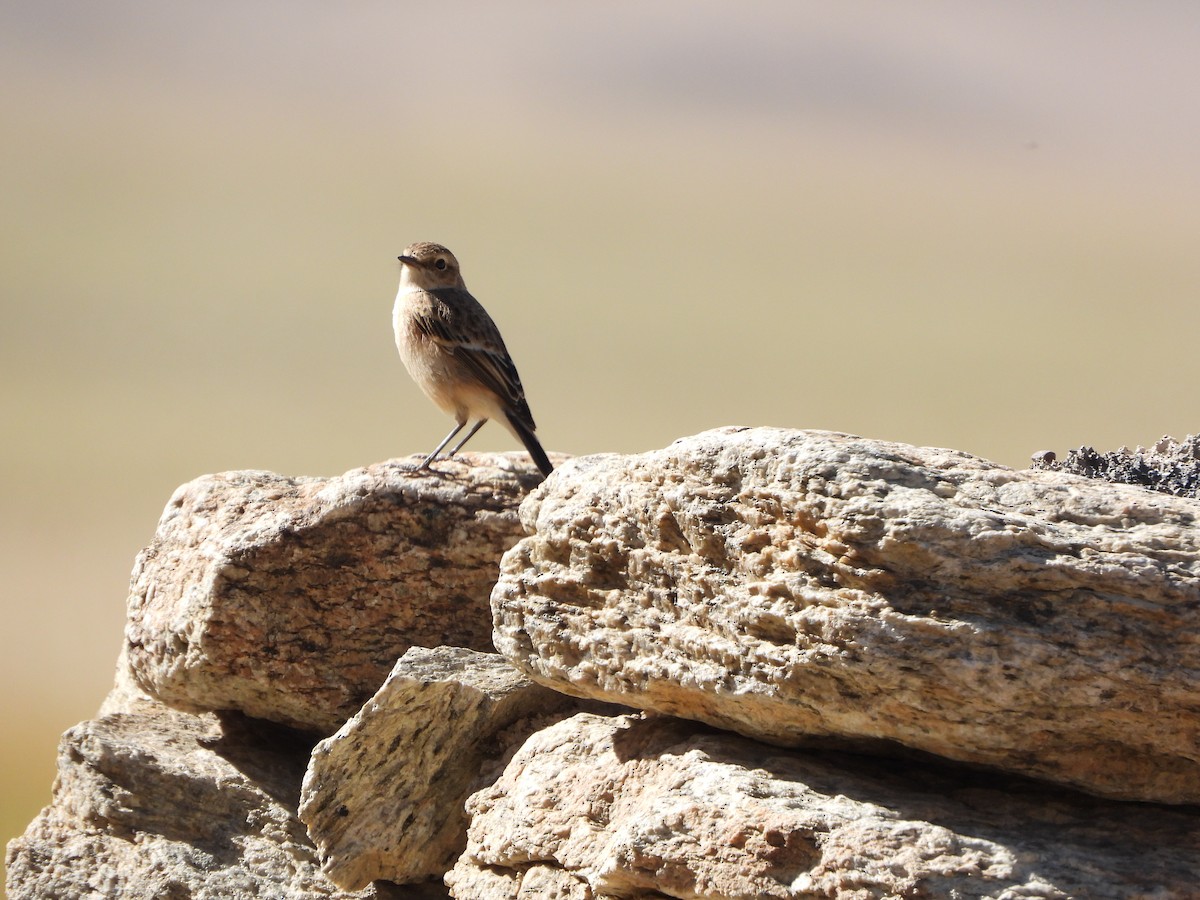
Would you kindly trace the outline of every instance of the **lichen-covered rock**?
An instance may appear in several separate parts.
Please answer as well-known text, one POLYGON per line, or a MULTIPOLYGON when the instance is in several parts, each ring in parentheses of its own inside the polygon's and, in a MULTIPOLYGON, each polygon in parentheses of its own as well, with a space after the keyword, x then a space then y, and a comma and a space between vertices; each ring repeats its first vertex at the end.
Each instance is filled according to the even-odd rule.
POLYGON ((1196 812, 1106 801, 1013 778, 917 762, 886 761, 843 754, 788 752, 674 719, 579 715, 534 734, 514 756, 500 778, 468 801, 471 820, 467 849, 446 879, 454 897, 512 900, 623 898, 833 898, 853 900, 888 897, 981 898, 1152 898, 1167 900, 1194 898, 1200 879, 1200 817, 1196 812))
POLYGON ((411 646, 457 645, 483 650, 491 649, 488 597, 496 578, 496 560, 522 536, 516 505, 541 478, 525 454, 462 455, 429 471, 413 471, 414 463, 393 461, 327 478, 291 478, 264 472, 233 472, 202 477, 179 488, 166 508, 152 543, 139 555, 133 573, 126 631, 128 663, 142 689, 171 706, 191 711, 230 710, 326 734, 334 732, 381 685, 397 658, 411 646))
POLYGON ((1200 803, 1200 502, 1054 472, 1012 470, 963 453, 868 440, 847 435, 760 428, 710 431, 645 455, 583 457, 565 465, 521 509, 531 535, 506 554, 492 600, 497 650, 537 681, 567 692, 695 719, 785 746, 830 736, 884 749, 895 744, 1081 787, 1101 795, 1176 803, 1200 803))
POLYGON ((71 900, 102 897, 135 900, 348 900, 352 898, 427 900, 446 894, 441 884, 406 887, 382 884, 354 893, 341 890, 321 874, 316 852, 293 812, 311 740, 288 729, 240 719, 220 722, 214 714, 192 715, 172 710, 147 698, 133 698, 123 705, 134 711, 110 713, 69 730, 61 741, 53 801, 8 848, 6 860, 8 900, 71 900))
POLYGON ((1134 450, 1124 447, 1116 451, 1102 452, 1088 446, 1068 451, 1066 459, 1058 462, 1054 453, 1047 451, 1033 455, 1034 468, 1066 472, 1117 483, 1138 485, 1154 490, 1179 496, 1200 498, 1200 434, 1186 436, 1181 442, 1166 435, 1149 448, 1138 447, 1134 450))
POLYGON ((401 658, 378 693, 334 735, 320 742, 314 750, 303 784, 299 814, 322 857, 324 873, 339 886, 356 891, 378 879, 408 883, 442 876, 451 866, 466 842, 465 802, 490 760, 494 766, 503 751, 552 714, 566 715, 577 710, 581 702, 533 683, 498 656, 459 648, 412 648, 401 658))

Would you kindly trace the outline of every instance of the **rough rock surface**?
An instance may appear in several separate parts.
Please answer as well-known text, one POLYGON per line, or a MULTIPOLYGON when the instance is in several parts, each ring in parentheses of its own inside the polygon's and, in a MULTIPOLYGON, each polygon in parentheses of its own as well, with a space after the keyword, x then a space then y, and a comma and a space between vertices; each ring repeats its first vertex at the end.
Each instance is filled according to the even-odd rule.
POLYGON ((110 708, 124 708, 71 728, 62 738, 53 801, 8 848, 6 860, 8 900, 70 900, 101 897, 128 900, 266 900, 336 900, 340 898, 445 898, 442 885, 403 887, 382 884, 357 893, 343 892, 321 874, 316 852, 293 812, 311 740, 293 730, 243 719, 183 713, 118 690, 110 708))
POLYGON ((341 887, 357 890, 378 879, 407 883, 444 875, 464 847, 467 823, 463 805, 487 766, 555 711, 559 718, 576 711, 580 701, 532 683, 497 655, 445 646, 437 649, 412 648, 401 658, 378 693, 334 735, 317 744, 304 779, 299 813, 320 853, 325 874, 341 887))
POLYGON ((1105 801, 1004 776, 831 754, 791 753, 673 719, 604 718, 583 713, 533 735, 516 754, 498 781, 469 800, 472 818, 467 849, 447 878, 453 897, 534 900, 541 898, 838 898, 856 900, 887 897, 1020 898, 1194 898, 1200 879, 1200 814, 1105 801))
POLYGON ((1195 898, 1200 877, 1200 807, 1116 803, 998 772, 1002 767, 1120 797, 1198 803, 1200 503, 1055 472, 1017 472, 961 454, 821 433, 723 429, 638 457, 594 457, 561 467, 521 508, 535 534, 505 556, 505 575, 485 607, 498 556, 522 536, 513 508, 539 476, 522 453, 438 464, 439 473, 415 474, 394 462, 330 479, 290 479, 258 472, 212 476, 182 487, 135 571, 128 636, 115 687, 97 717, 64 735, 53 802, 7 850, 9 898, 446 898, 438 881, 404 885, 368 878, 435 875, 465 848, 447 878, 458 898, 721 898, 726 897, 1195 898), (493 614, 500 647, 544 684, 571 693, 676 713, 798 749, 783 749, 674 718, 571 715, 570 700, 530 685, 490 655, 424 643, 488 647, 493 614), (305 813, 342 885, 330 881, 296 811, 306 766, 305 813), (312 753, 317 731, 331 733, 378 689, 402 651, 408 655, 356 721, 312 753), (990 767, 962 767, 921 750, 990 767))
POLYGON ((126 634, 130 667, 143 689, 170 705, 190 711, 229 710, 329 735, 358 710, 383 682, 396 659, 411 646, 459 645, 484 650, 491 648, 488 597, 496 578, 496 560, 523 535, 515 508, 540 477, 525 454, 463 455, 430 471, 413 472, 414 461, 392 461, 328 478, 290 478, 265 472, 234 472, 202 477, 179 488, 166 508, 153 541, 138 557, 133 573, 126 634))
POLYGON ((1200 803, 1200 502, 1055 472, 1016 471, 962 453, 868 440, 841 434, 763 429, 709 431, 644 456, 591 456, 565 464, 520 510, 531 534, 506 555, 492 600, 497 650, 536 680, 564 691, 691 718, 784 746, 832 735, 886 748, 892 742, 954 759, 1054 780, 1107 796, 1179 803, 1200 803))
POLYGON ((1050 452, 1034 455, 1034 467, 1038 468, 1072 473, 1117 483, 1138 485, 1173 495, 1200 498, 1200 434, 1189 435, 1181 442, 1166 435, 1150 448, 1138 447, 1135 451, 1124 447, 1116 451, 1100 452, 1089 446, 1069 451, 1066 459, 1059 463, 1050 452))

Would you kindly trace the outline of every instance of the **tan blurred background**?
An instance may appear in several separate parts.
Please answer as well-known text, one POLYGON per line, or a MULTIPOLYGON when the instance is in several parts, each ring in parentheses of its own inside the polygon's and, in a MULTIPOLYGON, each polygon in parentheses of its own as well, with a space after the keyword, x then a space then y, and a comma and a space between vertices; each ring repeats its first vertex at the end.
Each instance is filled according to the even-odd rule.
MULTIPOLYGON (((120 643, 128 570, 175 486, 201 473, 242 467, 321 475, 431 448, 450 425, 409 383, 392 346, 389 322, 400 250, 413 239, 441 240, 460 256, 468 283, 496 318, 518 363, 547 448, 575 453, 657 449, 679 436, 730 423, 825 428, 968 451, 1020 467, 1034 450, 1131 445, 1200 430, 1200 52, 1200 15, 1190 3, 966 2, 487 4, 42 2, 0 5, 0 347, 4 488, 0 496, 3 712, 0 840, 14 836, 49 798, 57 734, 94 711, 107 689, 120 643)), ((514 449, 504 429, 489 426, 471 448, 514 449)))

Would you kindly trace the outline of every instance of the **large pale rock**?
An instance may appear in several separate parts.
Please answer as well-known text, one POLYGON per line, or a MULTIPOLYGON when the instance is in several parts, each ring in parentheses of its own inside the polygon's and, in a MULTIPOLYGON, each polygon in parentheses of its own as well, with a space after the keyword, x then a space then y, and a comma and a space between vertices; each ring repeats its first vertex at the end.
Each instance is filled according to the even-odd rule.
POLYGON ((113 712, 70 729, 61 740, 53 801, 6 850, 8 900, 116 898, 123 900, 341 900, 351 898, 431 898, 446 895, 441 885, 402 887, 381 884, 357 893, 345 892, 321 875, 316 852, 293 812, 310 743, 296 731, 241 719, 221 722, 212 714, 196 716, 171 710, 147 698, 125 694, 119 686, 108 705, 137 711, 113 712))
POLYGON ((465 845, 467 822, 463 806, 487 766, 546 717, 558 713, 559 718, 577 710, 580 702, 531 682, 497 655, 445 646, 437 649, 412 648, 401 658, 378 693, 334 735, 317 744, 303 782, 299 814, 321 854, 325 874, 341 887, 357 890, 378 879, 405 883, 443 876, 465 845))
POLYGON ((392 461, 329 478, 291 478, 264 472, 234 472, 202 477, 179 488, 165 510, 152 543, 139 556, 133 572, 126 633, 128 662, 141 687, 160 700, 187 711, 232 710, 329 735, 375 692, 401 654, 411 646, 459 645, 483 650, 491 648, 488 597, 496 578, 496 561, 522 534, 515 507, 540 477, 525 454, 463 455, 460 460, 436 463, 436 471, 413 472, 414 461, 392 461))
POLYGON ((589 456, 564 465, 521 509, 531 534, 506 555, 492 600, 497 650, 536 680, 571 693, 684 716, 786 746, 832 736, 887 748, 890 743, 1075 785, 1102 795, 1180 803, 1200 803, 1200 502, 1053 472, 1016 471, 958 452, 879 442, 839 434, 768 429, 720 429, 641 456, 589 456))
POLYGON ((832 898, 859 900, 888 897, 971 898, 1155 898, 1159 900, 1194 898, 1200 879, 1200 814, 1106 801, 1005 776, 834 754, 791 753, 673 719, 604 718, 582 713, 533 735, 513 758, 497 782, 471 797, 468 847, 446 880, 454 897, 524 900, 544 898, 832 898))

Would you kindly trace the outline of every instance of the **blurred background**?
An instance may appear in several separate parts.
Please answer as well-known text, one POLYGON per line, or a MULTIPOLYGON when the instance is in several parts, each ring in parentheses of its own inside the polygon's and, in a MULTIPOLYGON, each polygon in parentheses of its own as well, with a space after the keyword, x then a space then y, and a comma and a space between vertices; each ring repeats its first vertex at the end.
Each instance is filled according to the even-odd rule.
MULTIPOLYGON (((1192 3, 965 2, 485 4, 249 0, 241 3, 43 0, 0 4, 0 456, 7 483, 0 494, 1 840, 12 838, 49 799, 58 734, 94 712, 108 688, 121 639, 128 571, 175 486, 205 472, 244 468, 324 475, 432 448, 451 424, 411 384, 396 355, 389 326, 400 250, 415 239, 447 243, 507 338, 547 448, 579 454, 657 449, 682 436, 729 423, 821 428, 968 451, 1020 468, 1035 450, 1136 445, 1200 430, 1200 52, 1200 13, 1192 3)), ((504 429, 490 425, 471 442, 474 450, 516 449, 504 429)))

